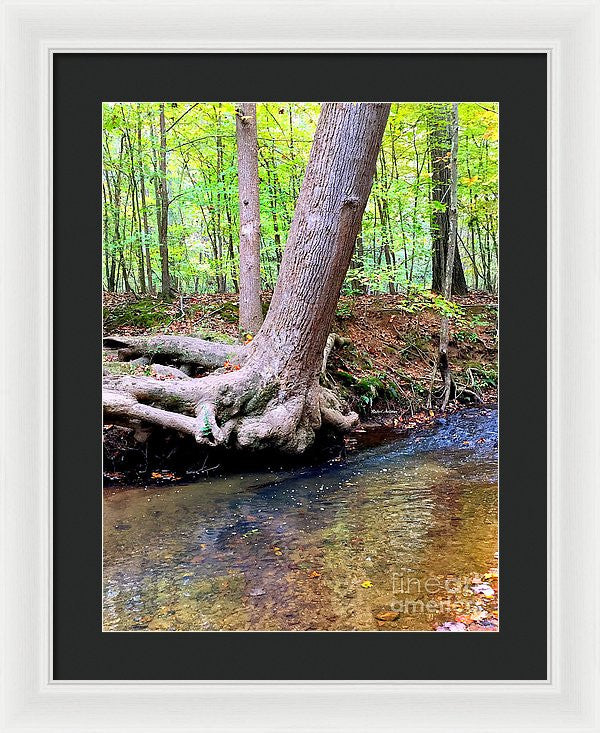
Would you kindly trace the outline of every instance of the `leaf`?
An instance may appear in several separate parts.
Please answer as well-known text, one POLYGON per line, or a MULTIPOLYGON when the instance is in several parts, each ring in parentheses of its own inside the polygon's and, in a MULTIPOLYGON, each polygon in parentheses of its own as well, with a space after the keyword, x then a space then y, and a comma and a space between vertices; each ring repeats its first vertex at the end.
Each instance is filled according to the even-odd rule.
POLYGON ((362 582, 361 585, 364 588, 369 588, 373 586, 373 584, 370 580, 366 580, 362 582))
POLYGON ((438 626, 435 630, 439 632, 460 632, 467 631, 467 627, 464 623, 456 622, 446 622, 440 626, 438 626))
POLYGON ((312 578, 316 578, 321 577, 321 575, 320 573, 316 571, 312 571, 309 575, 308 577, 312 578))
POLYGON ((495 595, 494 591, 488 583, 480 583, 482 584, 474 585, 470 588, 474 593, 482 595, 485 597, 492 597, 495 595))
POLYGON ((375 618, 380 621, 393 621, 397 620, 400 615, 400 612, 387 611, 389 612, 383 612, 376 615, 375 618))

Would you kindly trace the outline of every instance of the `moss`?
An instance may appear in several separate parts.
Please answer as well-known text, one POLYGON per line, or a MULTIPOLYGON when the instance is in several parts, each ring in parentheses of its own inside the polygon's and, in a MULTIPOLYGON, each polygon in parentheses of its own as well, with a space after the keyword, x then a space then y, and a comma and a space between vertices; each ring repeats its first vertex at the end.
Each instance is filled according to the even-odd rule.
POLYGON ((348 372, 340 369, 335 372, 336 380, 341 382, 343 384, 350 386, 354 386, 358 382, 357 378, 348 372))
POLYGON ((264 412, 268 404, 277 394, 279 387, 277 382, 273 381, 268 383, 265 387, 255 392, 248 400, 246 404, 246 413, 248 414, 264 412))
POLYGON ((475 361, 469 361, 464 364, 463 369, 464 373, 470 372, 476 385, 480 388, 483 388, 496 387, 498 382, 498 374, 496 365, 483 363, 475 361))
POLYGON ((229 323, 233 324, 238 322, 239 318, 239 307, 237 303, 233 302, 225 302, 219 309, 217 315, 224 320, 229 323))
POLYGON ((130 375, 138 373, 139 366, 131 363, 132 362, 103 362, 103 368, 112 375, 130 375))
POLYGON ((177 395, 172 394, 165 392, 161 397, 160 403, 161 401, 160 407, 165 410, 169 410, 174 412, 178 412, 182 408, 182 403, 181 398, 177 395))
POLYGON ((401 400, 401 394, 396 383, 385 374, 379 374, 377 375, 369 375, 358 380, 354 386, 354 391, 358 398, 358 406, 360 411, 364 414, 370 411, 377 399, 389 399, 395 401, 401 400))
POLYGON ((231 336, 227 334, 212 330, 208 329, 199 329, 191 335, 208 341, 219 342, 227 344, 235 344, 237 343, 236 339, 231 336))
POLYGON ((431 344, 431 340, 427 333, 425 333, 413 327, 407 327, 402 334, 402 340, 406 345, 422 351, 427 352, 431 344))
POLYGON ((142 299, 137 301, 120 304, 104 311, 104 324, 107 330, 114 330, 124 326, 133 326, 145 328, 153 328, 166 327, 172 319, 172 314, 169 305, 152 299, 142 299))

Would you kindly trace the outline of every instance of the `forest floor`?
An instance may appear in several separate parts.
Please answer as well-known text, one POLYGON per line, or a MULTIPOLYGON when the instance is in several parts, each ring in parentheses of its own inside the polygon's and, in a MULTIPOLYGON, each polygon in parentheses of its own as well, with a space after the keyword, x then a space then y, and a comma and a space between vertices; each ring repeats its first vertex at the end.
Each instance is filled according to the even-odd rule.
MULTIPOLYGON (((440 309, 445 306, 438 297, 420 292, 411 297, 383 294, 340 298, 332 331, 351 340, 348 345, 334 349, 328 361, 327 378, 361 417, 361 427, 346 441, 351 445, 364 442, 361 434, 367 428, 411 429, 436 419, 436 392, 442 388, 438 373, 434 377, 432 403, 430 397, 439 337, 440 309)), ((131 294, 104 293, 103 302, 104 335, 122 334, 137 335, 160 333, 184 335, 234 343, 240 341, 237 298, 234 294, 219 294, 188 296, 166 303, 156 298, 139 298, 131 294)), ((449 346, 449 361, 456 386, 456 399, 449 409, 467 405, 497 402, 497 298, 489 293, 474 292, 455 299, 449 346)), ((127 442, 124 430, 105 425, 105 452, 125 450, 127 442)), ((106 480, 119 482, 122 461, 105 461, 106 480)), ((104 353, 104 367, 113 372, 130 371, 130 365, 115 362, 114 354, 104 353)), ((160 466, 147 465, 147 469, 156 480, 160 478, 160 466)), ((171 470, 162 470, 166 480, 174 475, 171 470)))

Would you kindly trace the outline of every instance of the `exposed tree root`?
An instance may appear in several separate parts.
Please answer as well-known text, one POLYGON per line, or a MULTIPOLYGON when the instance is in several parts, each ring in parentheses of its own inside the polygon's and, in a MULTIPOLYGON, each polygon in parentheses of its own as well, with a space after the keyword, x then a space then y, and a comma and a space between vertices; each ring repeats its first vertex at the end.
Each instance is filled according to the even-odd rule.
POLYGON ((110 376, 105 378, 103 395, 105 415, 110 421, 130 425, 140 420, 193 435, 200 445, 221 446, 250 450, 274 449, 289 454, 301 454, 311 445, 318 430, 325 424, 340 432, 347 432, 358 422, 358 416, 354 413, 344 414, 342 405, 334 392, 315 383, 303 391, 291 394, 270 369, 245 368, 229 373, 217 373, 198 379, 183 378, 160 381, 152 377, 110 376))
POLYGON ((237 364, 241 364, 245 358, 244 347, 240 345, 209 341, 197 338, 181 336, 159 335, 150 337, 140 336, 108 336, 103 339, 104 348, 117 349, 120 360, 129 361, 138 358, 148 358, 151 362, 168 364, 189 365, 202 369, 211 370, 221 367, 228 360, 237 364))
POLYGON ((149 367, 153 373, 159 376, 172 378, 175 379, 190 379, 190 376, 179 369, 174 367, 160 364, 153 364, 149 367))
POLYGON ((343 433, 347 432, 357 425, 359 419, 357 414, 353 412, 344 414, 342 405, 336 394, 332 390, 325 388, 321 388, 320 393, 320 407, 322 419, 324 423, 343 433))
POLYGON ((348 338, 342 337, 335 333, 332 333, 328 336, 323 355, 320 378, 323 384, 327 384, 329 380, 327 376, 327 366, 328 360, 333 349, 337 346, 345 346, 352 341, 348 338))
MULTIPOLYGON (((344 413, 334 393, 321 387, 318 380, 336 339, 326 346, 338 298, 351 258, 372 184, 377 159, 391 104, 337 102, 323 104, 272 299, 263 325, 248 346, 231 346, 176 336, 158 336, 150 338, 112 337, 105 339, 105 346, 119 349, 121 358, 149 357, 151 362, 216 370, 228 363, 234 370, 195 379, 162 379, 127 377, 106 378, 106 404, 109 415, 126 421, 145 420, 164 425, 170 411, 179 414, 177 423, 185 433, 193 429, 197 443, 259 450, 272 449, 299 455, 307 449, 324 423, 338 430, 349 430, 358 417, 344 413), (121 400, 114 394, 124 392, 127 398, 121 400)), ((168 278, 168 258, 163 256, 163 287, 168 278)))
POLYGON ((137 421, 144 421, 172 429, 185 434, 195 435, 196 422, 193 418, 140 403, 132 396, 124 392, 103 389, 103 404, 105 418, 118 420, 126 417, 128 422, 137 421))

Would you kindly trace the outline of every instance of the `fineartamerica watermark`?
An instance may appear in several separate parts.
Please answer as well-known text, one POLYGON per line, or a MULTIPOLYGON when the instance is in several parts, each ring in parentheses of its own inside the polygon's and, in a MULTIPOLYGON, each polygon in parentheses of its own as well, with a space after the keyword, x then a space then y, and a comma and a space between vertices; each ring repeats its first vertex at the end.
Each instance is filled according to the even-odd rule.
POLYGON ((392 576, 392 600, 389 606, 393 611, 409 615, 425 614, 432 615, 466 609, 472 606, 478 606, 480 602, 471 589, 473 580, 466 576, 436 576, 420 577, 413 574, 407 574, 394 572, 392 576))

